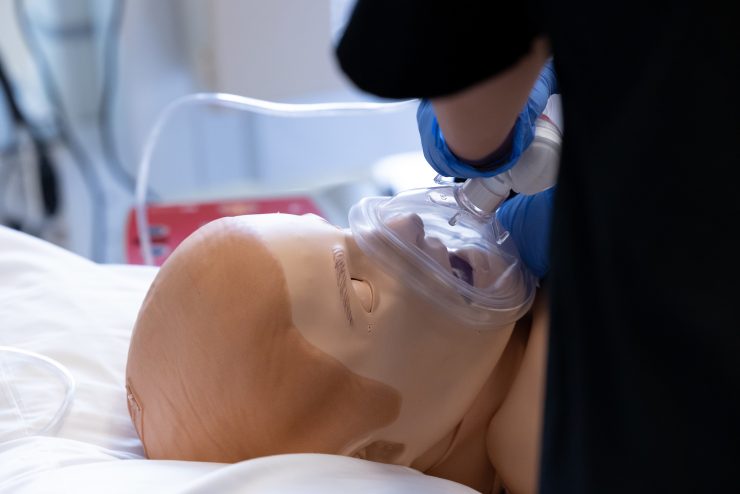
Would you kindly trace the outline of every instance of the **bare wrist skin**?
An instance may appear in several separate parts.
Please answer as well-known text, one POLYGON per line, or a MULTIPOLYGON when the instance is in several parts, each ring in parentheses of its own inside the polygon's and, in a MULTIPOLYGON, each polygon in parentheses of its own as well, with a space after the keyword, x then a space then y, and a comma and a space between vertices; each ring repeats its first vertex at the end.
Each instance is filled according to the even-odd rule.
POLYGON ((447 144, 451 151, 463 161, 480 162, 495 153, 506 142, 518 115, 524 106, 535 82, 550 53, 549 44, 546 38, 540 37, 533 42, 531 51, 515 65, 505 71, 474 86, 452 95, 431 100, 434 111, 447 144))

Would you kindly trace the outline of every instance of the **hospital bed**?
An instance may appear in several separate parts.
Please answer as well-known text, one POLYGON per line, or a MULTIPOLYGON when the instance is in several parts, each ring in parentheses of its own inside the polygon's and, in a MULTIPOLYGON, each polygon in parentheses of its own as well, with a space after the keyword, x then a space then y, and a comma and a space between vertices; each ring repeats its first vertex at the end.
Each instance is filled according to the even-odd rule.
POLYGON ((40 369, 29 379, 29 367, 14 366, 12 350, 0 352, 0 493, 164 493, 325 493, 474 493, 463 485, 424 475, 411 469, 338 456, 313 454, 281 455, 228 464, 147 460, 128 415, 124 384, 124 372, 130 332, 143 297, 156 272, 156 267, 97 264, 36 238, 0 226, 0 346, 35 353, 61 366, 75 382, 73 399, 56 426, 39 435, 63 402, 65 388, 57 375, 40 369))

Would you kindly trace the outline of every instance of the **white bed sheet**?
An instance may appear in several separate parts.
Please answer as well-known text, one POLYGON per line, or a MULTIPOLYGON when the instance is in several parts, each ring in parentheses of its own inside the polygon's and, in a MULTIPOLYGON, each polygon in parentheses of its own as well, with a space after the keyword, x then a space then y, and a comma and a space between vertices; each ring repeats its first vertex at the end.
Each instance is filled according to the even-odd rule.
MULTIPOLYGON (((53 412, 50 388, 60 384, 51 377, 29 381, 0 372, 0 493, 65 493, 134 492, 138 494, 161 493, 316 493, 473 493, 470 489, 455 483, 420 474, 410 469, 337 456, 312 454, 272 456, 228 465, 213 463, 145 460, 142 448, 127 414, 123 375, 130 334, 138 309, 157 268, 114 265, 99 265, 36 238, 0 227, 0 346, 10 346, 36 352, 59 361, 71 372, 77 384, 73 403, 57 429, 45 436, 31 434, 37 422, 42 423, 45 411, 53 412)), ((0 370, 4 359, 0 352, 0 370)))

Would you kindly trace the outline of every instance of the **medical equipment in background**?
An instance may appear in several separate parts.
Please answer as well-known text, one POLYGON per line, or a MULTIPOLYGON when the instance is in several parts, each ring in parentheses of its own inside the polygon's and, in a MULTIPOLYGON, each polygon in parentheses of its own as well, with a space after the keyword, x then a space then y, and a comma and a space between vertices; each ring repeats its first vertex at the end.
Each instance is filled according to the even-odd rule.
POLYGON ((0 346, 0 426, 0 442, 25 436, 50 434, 54 433, 67 412, 73 400, 76 388, 75 380, 67 368, 55 360, 40 354, 14 347, 0 346), (45 393, 44 401, 35 396, 32 401, 26 393, 45 393), (56 377, 57 389, 50 385, 50 376, 56 377), (44 406, 29 407, 28 403, 44 403, 44 406))
POLYGON ((59 208, 59 191, 57 175, 52 163, 51 146, 48 137, 41 134, 27 119, 20 107, 2 59, 0 59, 0 89, 11 120, 7 144, 0 155, 0 183, 4 189, 0 198, 0 223, 36 236, 43 236, 49 226, 56 218, 59 208))
MULTIPOLYGON (((354 180, 310 188, 279 190, 271 187, 267 192, 257 189, 241 190, 238 198, 225 198, 223 192, 215 193, 211 199, 202 198, 186 201, 147 205, 147 220, 150 237, 153 264, 161 265, 175 247, 199 227, 211 221, 222 217, 250 214, 259 214, 279 212, 299 215, 311 213, 318 215, 335 224, 346 223, 346 212, 359 196, 376 193, 375 187, 362 184, 354 180)), ((136 215, 136 210, 132 209, 129 213, 126 224, 126 262, 130 264, 148 264, 142 253, 140 237, 136 215)))
POLYGON ((545 114, 537 120, 534 140, 511 170, 493 177, 469 179, 461 183, 446 182, 438 176, 439 186, 408 190, 391 197, 367 197, 351 208, 349 215, 350 228, 359 247, 367 254, 406 282, 419 293, 460 317, 474 323, 488 324, 517 319, 529 306, 538 280, 525 266, 508 234, 498 222, 494 212, 512 191, 524 194, 535 194, 555 185, 559 166, 562 135, 559 127, 545 114))
POLYGON ((30 151, 24 151, 23 141, 19 140, 13 158, 23 166, 18 166, 5 156, 11 162, 0 182, 5 188, 2 199, 5 203, 16 202, 0 222, 60 245, 66 245, 74 233, 68 208, 69 196, 64 194, 62 176, 71 168, 78 174, 87 193, 89 206, 90 258, 100 262, 105 260, 109 198, 100 165, 110 174, 110 178, 132 195, 135 181, 122 165, 113 135, 113 110, 118 61, 118 46, 123 18, 124 0, 91 3, 85 0, 64 2, 12 0, 12 8, 19 33, 33 63, 31 69, 40 81, 38 95, 24 86, 14 88, 18 94, 17 102, 33 100, 40 103, 41 116, 26 111, 24 125, 31 137, 30 151), (43 208, 35 207, 31 186, 19 187, 20 179, 7 180, 8 168, 20 169, 25 175, 24 184, 35 181, 40 183, 43 208), (91 124, 97 124, 97 136, 102 156, 99 160, 94 156, 97 145, 86 138, 85 128, 91 124), (102 51, 100 74, 90 62, 95 59, 98 45, 102 51), (34 161, 38 162, 38 173, 32 170, 34 161), (38 143, 46 144, 43 150, 38 143))
POLYGON ((148 205, 148 184, 154 151, 163 129, 177 111, 185 107, 196 106, 215 106, 238 111, 289 118, 328 118, 332 117, 397 112, 419 103, 416 99, 389 103, 366 102, 304 103, 299 104, 274 102, 224 93, 195 93, 177 99, 169 104, 159 115, 147 137, 139 165, 133 209, 130 213, 126 229, 126 257, 128 262, 152 265, 161 265, 170 253, 184 238, 206 222, 228 215, 283 212, 294 214, 314 213, 340 226, 346 222, 346 210, 362 195, 350 190, 363 185, 352 182, 325 184, 310 188, 261 191, 248 192, 247 197, 215 198, 171 204, 148 205))

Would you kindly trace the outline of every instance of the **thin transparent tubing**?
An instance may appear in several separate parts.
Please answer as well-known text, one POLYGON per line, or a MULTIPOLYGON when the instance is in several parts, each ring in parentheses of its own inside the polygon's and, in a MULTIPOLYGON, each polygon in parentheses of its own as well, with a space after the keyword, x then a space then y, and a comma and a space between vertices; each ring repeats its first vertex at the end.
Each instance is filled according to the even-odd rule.
POLYGON ((401 110, 418 103, 418 100, 407 100, 389 103, 359 102, 306 103, 297 104, 273 102, 224 93, 194 93, 179 98, 170 103, 160 114, 146 140, 143 153, 139 165, 135 194, 135 214, 142 255, 145 264, 154 265, 148 219, 146 213, 146 194, 153 153, 162 130, 175 111, 185 106, 194 106, 205 104, 268 115, 290 117, 323 117, 361 115, 369 113, 389 113, 401 110))
POLYGON ((55 360, 40 354, 14 347, 6 346, 0 346, 0 353, 5 352, 14 354, 16 356, 28 361, 40 362, 52 370, 59 376, 66 386, 66 390, 64 400, 50 421, 50 422, 35 434, 41 435, 53 432, 64 416, 67 412, 73 400, 76 389, 76 384, 74 378, 67 368, 55 360))

